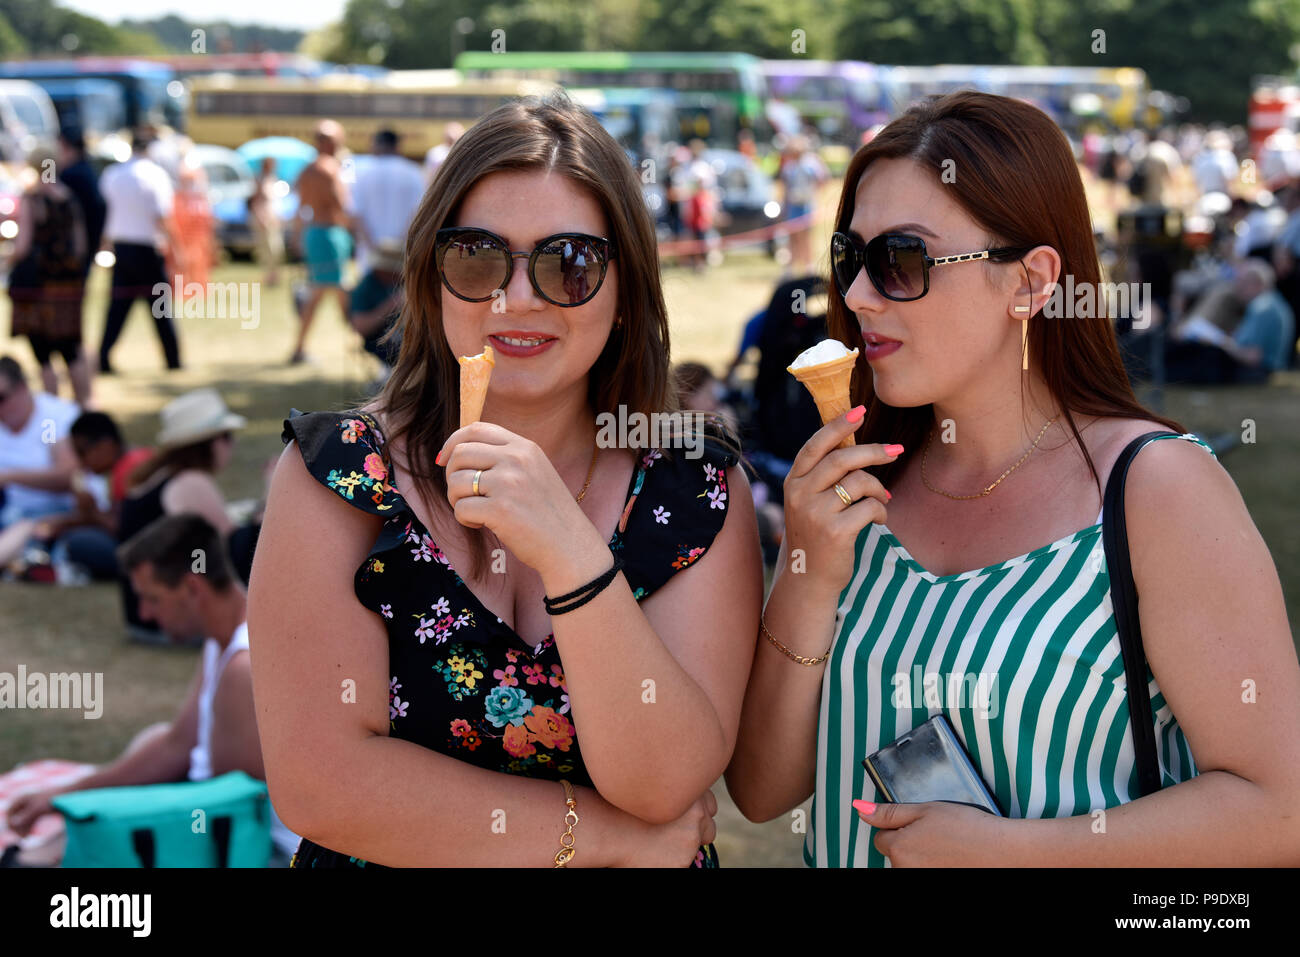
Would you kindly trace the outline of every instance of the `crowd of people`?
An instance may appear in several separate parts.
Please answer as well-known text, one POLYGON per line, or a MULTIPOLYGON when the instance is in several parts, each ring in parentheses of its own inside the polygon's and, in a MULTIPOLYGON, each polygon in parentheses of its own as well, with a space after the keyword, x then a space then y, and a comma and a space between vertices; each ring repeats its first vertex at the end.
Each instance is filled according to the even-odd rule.
MULTIPOLYGON (((1295 364, 1300 293, 1300 151, 1293 134, 1283 130, 1263 142, 1257 163, 1244 130, 1189 125, 1148 135, 1139 130, 1107 136, 1088 134, 1082 140, 1083 163, 1103 185, 1103 198, 1133 222, 1146 219, 1156 230, 1129 230, 1126 275, 1116 277, 1150 284, 1152 302, 1145 314, 1122 317, 1118 328, 1127 371, 1136 382, 1162 376, 1163 381, 1195 385, 1260 384, 1295 364), (1176 241, 1168 241, 1164 216, 1174 214, 1176 241)), ((1116 227, 1111 239, 1117 246, 1122 228, 1116 227)))
MULTIPOLYGON (((818 200, 821 189, 830 179, 829 171, 814 147, 813 132, 796 134, 778 133, 770 144, 775 155, 775 198, 781 210, 780 220, 769 233, 744 240, 751 245, 787 246, 782 258, 784 275, 807 273, 814 265, 812 242, 814 226, 819 217, 818 200)), ((707 157, 707 143, 696 137, 683 145, 670 144, 667 150, 666 207, 666 226, 669 237, 686 243, 688 251, 672 256, 698 271, 706 268, 721 242, 720 228, 724 215, 724 187, 715 165, 707 157)), ((753 131, 743 128, 738 137, 737 152, 757 169, 760 158, 753 131)))
MULTIPOLYGON (((61 135, 57 153, 34 149, 27 158, 26 187, 18 209, 18 233, 8 255, 9 293, 13 308, 11 336, 27 338, 46 390, 58 394, 61 383, 53 358, 61 355, 73 398, 79 406, 94 408, 93 376, 115 374, 111 354, 137 301, 148 307, 168 370, 183 368, 175 305, 196 285, 205 290, 220 255, 206 171, 190 143, 146 125, 133 132, 131 156, 96 173, 79 134, 70 130, 61 135), (82 320, 87 281, 96 262, 111 263, 110 294, 96 360, 83 340, 82 320)), ((330 297, 379 364, 378 387, 400 346, 400 337, 383 338, 393 326, 401 304, 398 286, 406 226, 418 205, 437 159, 431 156, 425 172, 399 155, 397 135, 384 129, 374 137, 373 153, 355 168, 343 149, 343 129, 325 120, 315 134, 316 157, 296 180, 297 212, 290 224, 280 222, 274 205, 280 178, 273 157, 260 163, 245 205, 266 285, 277 285, 289 251, 302 255, 306 278, 295 295, 298 328, 288 365, 310 360, 304 348, 320 302, 330 297), (360 280, 352 287, 345 279, 355 250, 360 280)))
POLYGON ((80 584, 91 580, 120 582, 125 631, 134 639, 151 643, 174 641, 156 622, 142 615, 128 579, 115 559, 115 548, 164 515, 191 513, 204 517, 221 534, 228 560, 244 582, 248 581, 260 518, 260 503, 244 504, 245 520, 238 524, 229 516, 240 508, 226 500, 216 478, 230 464, 235 437, 247 419, 230 411, 214 388, 199 388, 183 394, 162 407, 159 428, 153 446, 128 447, 113 416, 105 411, 80 409, 75 403, 44 391, 32 391, 20 364, 9 355, 0 357, 0 574, 10 580, 80 584))

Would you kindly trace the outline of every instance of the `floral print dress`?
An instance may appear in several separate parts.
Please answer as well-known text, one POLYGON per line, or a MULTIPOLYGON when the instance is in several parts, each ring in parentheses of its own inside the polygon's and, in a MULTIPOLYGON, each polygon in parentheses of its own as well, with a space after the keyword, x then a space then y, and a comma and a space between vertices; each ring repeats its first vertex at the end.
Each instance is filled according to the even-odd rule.
MULTIPOLYGON (((388 634, 390 735, 495 771, 591 786, 572 720, 564 669, 552 635, 531 646, 478 601, 394 486, 384 436, 374 417, 360 410, 308 412, 293 409, 282 430, 282 443, 296 440, 311 475, 355 508, 386 518, 376 541, 354 575, 354 591, 361 604, 381 618, 388 634)), ((687 458, 686 450, 650 451, 640 457, 629 484, 626 505, 609 546, 625 563, 623 573, 639 602, 705 553, 723 524, 727 509, 726 468, 736 463, 735 455, 706 440, 701 457, 687 458)), ((302 840, 290 867, 380 867, 302 840)), ((698 851, 693 867, 718 867, 716 852, 711 844, 698 851)), ((557 850, 561 822, 557 814, 557 850)))

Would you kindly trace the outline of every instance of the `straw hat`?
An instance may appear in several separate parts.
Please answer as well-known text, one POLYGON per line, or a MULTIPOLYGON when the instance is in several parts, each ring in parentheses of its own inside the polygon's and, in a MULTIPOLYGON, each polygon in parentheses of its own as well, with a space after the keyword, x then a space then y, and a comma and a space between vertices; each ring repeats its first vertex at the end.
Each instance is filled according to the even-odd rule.
POLYGON ((401 239, 385 239, 376 243, 371 253, 371 262, 372 268, 382 271, 399 273, 402 271, 405 257, 405 242, 401 239))
POLYGON ((160 449, 172 449, 201 441, 228 431, 243 428, 247 421, 243 416, 230 412, 217 392, 210 388, 201 388, 181 395, 165 406, 161 411, 162 430, 157 434, 156 443, 160 449))

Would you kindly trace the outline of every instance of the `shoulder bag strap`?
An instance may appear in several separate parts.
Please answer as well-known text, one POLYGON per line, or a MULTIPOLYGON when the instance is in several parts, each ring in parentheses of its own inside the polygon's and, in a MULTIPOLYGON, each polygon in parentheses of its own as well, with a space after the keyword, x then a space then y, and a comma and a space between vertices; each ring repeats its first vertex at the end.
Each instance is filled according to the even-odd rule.
POLYGON ((1125 670, 1128 700, 1137 767, 1140 796, 1160 790, 1161 784, 1155 742, 1154 720, 1146 677, 1147 663, 1142 642, 1136 586, 1132 574, 1124 508, 1124 491, 1129 465, 1143 446, 1155 438, 1176 433, 1162 431, 1146 433, 1130 442, 1117 459, 1108 479, 1103 504, 1103 542, 1107 567, 1110 578, 1112 602, 1125 670))

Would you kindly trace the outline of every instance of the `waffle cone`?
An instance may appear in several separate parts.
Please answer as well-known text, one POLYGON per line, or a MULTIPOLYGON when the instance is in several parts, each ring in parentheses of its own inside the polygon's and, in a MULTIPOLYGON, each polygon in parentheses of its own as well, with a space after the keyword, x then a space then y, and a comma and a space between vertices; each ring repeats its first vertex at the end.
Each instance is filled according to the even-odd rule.
POLYGON ((489 382, 494 364, 493 347, 486 345, 482 354, 471 357, 457 357, 460 364, 460 427, 479 421, 485 401, 489 382))
MULTIPOLYGON (((848 412, 851 408, 850 385, 859 350, 855 349, 843 357, 815 365, 801 368, 786 367, 788 371, 806 387, 814 399, 823 425, 848 412)), ((851 432, 837 447, 846 448, 855 445, 854 437, 851 432)))

